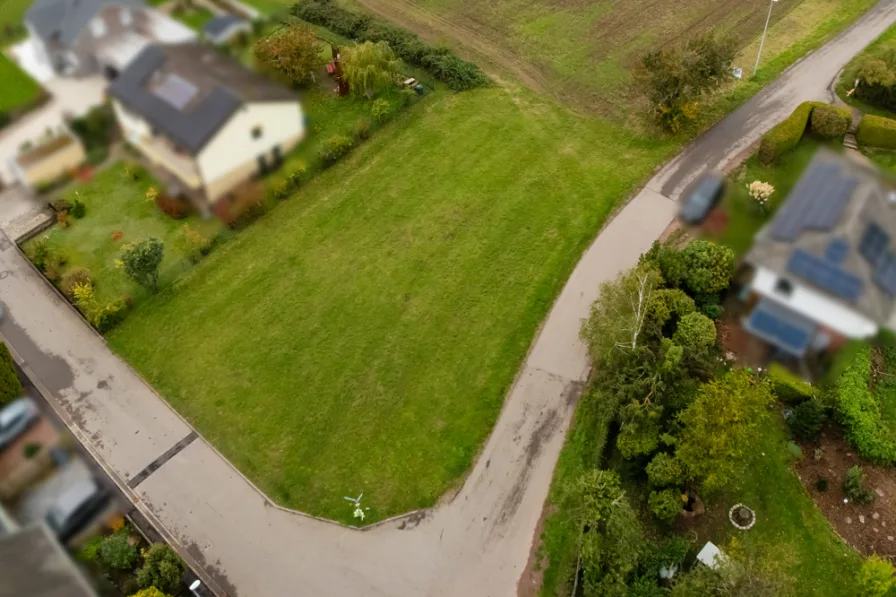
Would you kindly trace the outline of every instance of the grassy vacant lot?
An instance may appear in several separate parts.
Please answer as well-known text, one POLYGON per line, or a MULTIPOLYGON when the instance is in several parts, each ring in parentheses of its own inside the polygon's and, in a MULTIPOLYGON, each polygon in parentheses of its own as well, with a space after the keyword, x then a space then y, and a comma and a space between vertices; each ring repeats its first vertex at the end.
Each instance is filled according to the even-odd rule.
POLYGON ((194 217, 177 221, 162 213, 153 203, 145 198, 145 191, 151 186, 162 189, 149 175, 138 169, 138 180, 133 180, 124 174, 124 166, 119 163, 110 166, 96 175, 91 181, 71 187, 62 196, 70 200, 78 199, 87 206, 85 218, 74 221, 69 228, 64 229, 54 226, 48 233, 50 246, 67 257, 69 266, 82 266, 89 269, 96 284, 97 297, 102 303, 128 294, 140 300, 148 292, 129 279, 115 264, 123 244, 154 236, 165 242, 165 256, 160 269, 160 284, 168 283, 179 275, 188 265, 185 252, 181 245, 183 227, 188 224, 211 236, 219 225, 214 221, 201 221, 194 217), (112 238, 116 232, 122 233, 119 241, 112 238))
POLYGON ((39 85, 13 62, 4 55, 0 53, 0 79, 3 83, 0 87, 0 112, 10 112, 25 107, 36 99, 41 90, 39 85))
POLYGON ((862 52, 854 57, 844 68, 836 89, 837 93, 844 101, 866 113, 892 118, 896 115, 889 111, 884 109, 868 105, 854 98, 847 96, 847 92, 852 89, 856 79, 856 74, 861 63, 869 57, 879 57, 888 52, 896 51, 896 26, 892 26, 862 52))
POLYGON ((328 517, 351 521, 343 496, 363 492, 373 520, 433 503, 462 476, 490 430, 534 331, 579 255, 612 208, 673 149, 668 143, 628 138, 612 126, 575 117, 524 92, 494 88, 455 95, 437 94, 400 116, 342 164, 326 172, 185 275, 175 289, 142 306, 110 335, 110 345, 131 362, 210 440, 278 502, 328 517))

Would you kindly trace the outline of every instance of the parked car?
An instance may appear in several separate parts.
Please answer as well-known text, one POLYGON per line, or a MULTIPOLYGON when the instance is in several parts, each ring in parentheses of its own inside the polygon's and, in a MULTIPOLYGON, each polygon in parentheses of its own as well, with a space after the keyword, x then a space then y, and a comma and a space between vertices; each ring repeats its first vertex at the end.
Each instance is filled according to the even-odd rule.
POLYGON ((40 418, 40 413, 35 403, 30 398, 24 397, 15 400, 0 411, 0 450, 4 449, 19 437, 35 422, 40 418))
POLYGON ((725 176, 718 172, 708 172, 700 177, 692 186, 683 200, 678 217, 685 223, 695 225, 702 223, 723 197, 727 184, 725 176))
POLYGON ((74 536, 82 529, 102 510, 109 500, 109 494, 91 478, 75 483, 63 492, 52 505, 46 516, 46 522, 55 533, 61 542, 65 543, 74 536))

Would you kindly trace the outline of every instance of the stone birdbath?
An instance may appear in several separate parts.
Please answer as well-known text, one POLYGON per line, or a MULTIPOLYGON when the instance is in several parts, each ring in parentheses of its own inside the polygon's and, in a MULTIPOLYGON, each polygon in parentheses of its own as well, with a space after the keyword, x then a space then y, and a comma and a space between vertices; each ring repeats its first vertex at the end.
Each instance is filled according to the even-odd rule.
POLYGON ((742 504, 735 504, 729 511, 729 519, 734 526, 741 530, 748 530, 753 527, 756 521, 756 514, 752 509, 742 504))

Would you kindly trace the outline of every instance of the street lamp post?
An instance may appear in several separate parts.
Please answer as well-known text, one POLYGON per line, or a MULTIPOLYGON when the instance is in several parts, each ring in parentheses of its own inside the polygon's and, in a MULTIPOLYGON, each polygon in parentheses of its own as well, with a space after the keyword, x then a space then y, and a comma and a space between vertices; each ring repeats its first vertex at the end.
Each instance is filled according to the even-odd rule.
POLYGON ((770 20, 773 4, 778 0, 770 0, 770 2, 768 14, 760 44, 759 50, 757 54, 756 62, 754 67, 753 76, 755 76, 757 71, 767 31, 770 20))

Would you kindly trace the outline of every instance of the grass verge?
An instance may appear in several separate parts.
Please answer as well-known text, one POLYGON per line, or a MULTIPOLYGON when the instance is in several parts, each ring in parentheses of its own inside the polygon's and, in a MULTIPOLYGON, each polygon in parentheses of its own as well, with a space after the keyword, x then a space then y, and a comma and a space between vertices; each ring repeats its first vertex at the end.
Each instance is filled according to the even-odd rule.
POLYGON ((26 107, 36 100, 41 91, 39 84, 7 57, 0 53, 0 79, 3 83, 0 87, 0 112, 12 112, 26 107))

